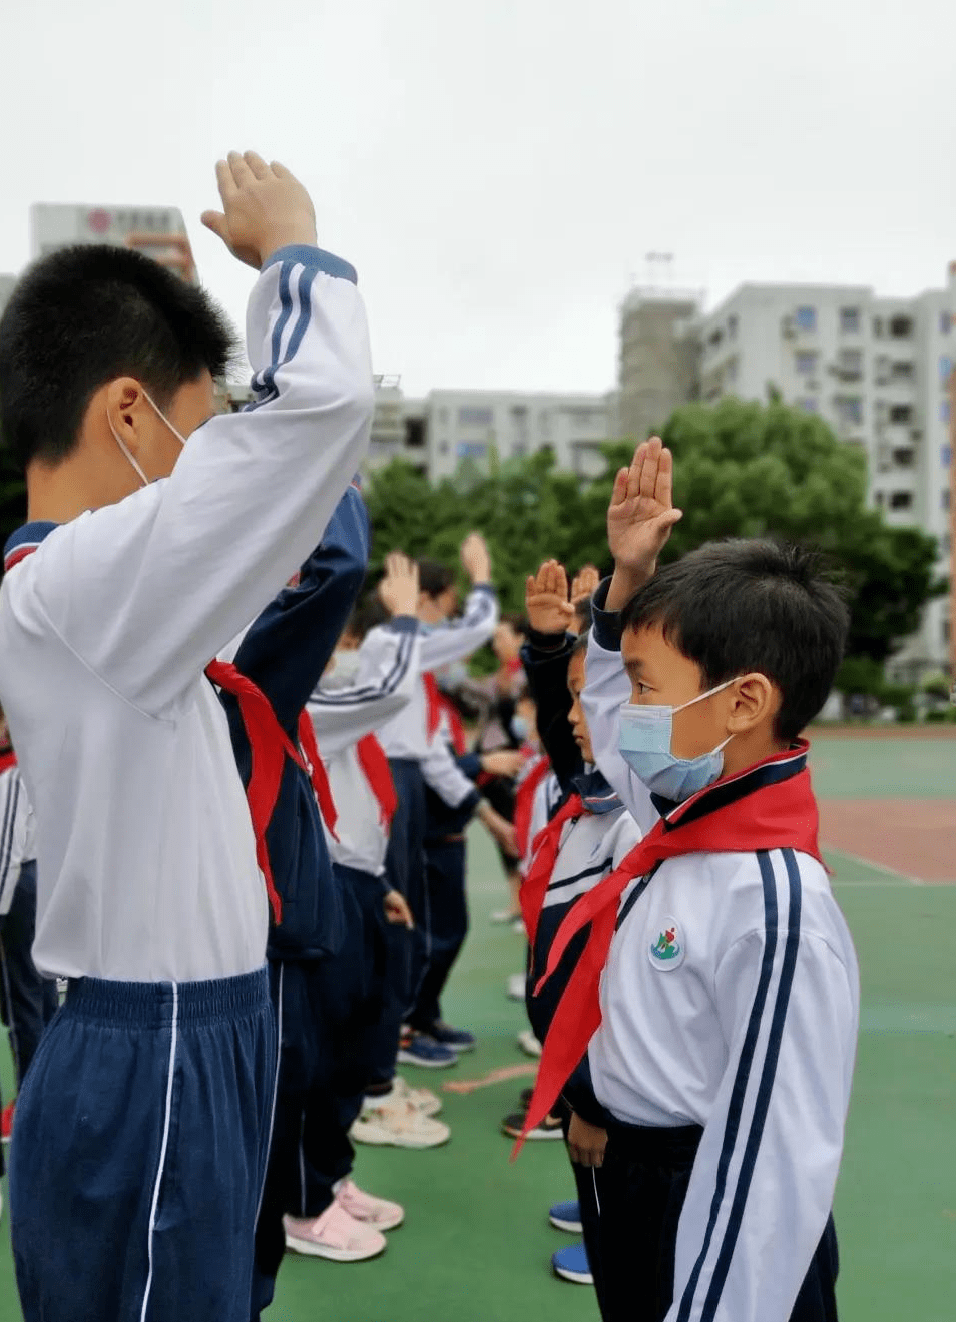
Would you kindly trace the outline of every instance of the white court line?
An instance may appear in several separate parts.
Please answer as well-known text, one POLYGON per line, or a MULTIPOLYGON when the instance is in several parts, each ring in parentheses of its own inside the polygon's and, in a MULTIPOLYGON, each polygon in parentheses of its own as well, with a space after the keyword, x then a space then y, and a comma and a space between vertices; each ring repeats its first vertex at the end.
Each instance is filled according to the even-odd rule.
POLYGON ((914 886, 922 886, 927 884, 920 879, 907 875, 863 857, 840 849, 830 847, 824 842, 822 847, 825 851, 895 879, 897 883, 914 886))

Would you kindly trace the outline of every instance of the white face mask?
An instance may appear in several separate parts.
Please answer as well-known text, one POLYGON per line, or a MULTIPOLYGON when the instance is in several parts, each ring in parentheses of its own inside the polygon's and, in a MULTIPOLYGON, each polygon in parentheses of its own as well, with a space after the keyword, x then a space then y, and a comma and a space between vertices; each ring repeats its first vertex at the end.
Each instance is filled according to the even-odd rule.
MULTIPOLYGON (((135 471, 144 487, 150 485, 140 465, 117 433, 108 414, 107 415, 107 422, 114 439, 127 460, 135 471)), ((144 396, 159 418, 167 427, 183 447, 186 443, 185 439, 162 412, 147 392, 143 390, 144 396)))

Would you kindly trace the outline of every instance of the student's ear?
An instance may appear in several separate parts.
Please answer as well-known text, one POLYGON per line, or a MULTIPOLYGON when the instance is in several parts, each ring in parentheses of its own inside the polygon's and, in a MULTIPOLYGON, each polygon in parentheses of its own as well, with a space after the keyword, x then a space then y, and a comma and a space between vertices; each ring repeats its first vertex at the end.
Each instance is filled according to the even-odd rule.
POLYGON ((728 734, 748 733, 764 722, 775 717, 780 707, 781 695, 775 685, 763 674, 755 672, 741 678, 731 689, 731 704, 727 722, 728 734))

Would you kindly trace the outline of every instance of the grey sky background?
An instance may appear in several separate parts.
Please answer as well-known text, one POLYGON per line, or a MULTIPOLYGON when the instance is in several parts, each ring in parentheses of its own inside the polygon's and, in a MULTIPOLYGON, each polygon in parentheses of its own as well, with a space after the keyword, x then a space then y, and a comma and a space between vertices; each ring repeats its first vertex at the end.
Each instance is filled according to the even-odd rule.
POLYGON ((408 394, 445 386, 603 391, 615 384, 617 304, 651 249, 675 252, 673 283, 705 288, 709 306, 744 280, 845 281, 903 294, 941 283, 956 249, 956 9, 951 0, 657 0, 483 0, 466 4, 453 0, 176 0, 163 4, 2 0, 4 162, 0 195, 0 270, 18 270, 28 257, 28 207, 33 200, 180 205, 202 276, 240 326, 253 274, 232 261, 198 224, 200 210, 216 202, 212 163, 230 147, 253 147, 288 164, 309 184, 317 203, 320 242, 356 263, 369 308, 376 371, 401 373, 408 394))

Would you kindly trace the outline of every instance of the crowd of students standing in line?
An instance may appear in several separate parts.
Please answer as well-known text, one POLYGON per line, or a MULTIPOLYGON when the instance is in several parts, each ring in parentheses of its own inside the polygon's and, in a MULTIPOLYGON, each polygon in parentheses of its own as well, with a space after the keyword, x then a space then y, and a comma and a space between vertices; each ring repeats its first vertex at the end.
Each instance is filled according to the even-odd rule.
POLYGON ((68 985, 20 1084, 10 1149, 12 1240, 25 1319, 255 1320, 269 1307, 285 1248, 346 1260, 378 1253, 405 1210, 355 1183, 353 1139, 426 1147, 447 1138, 434 1095, 403 1083, 395 1065, 442 1066, 475 1043, 441 1016, 441 995, 466 932, 464 829, 478 815, 510 860, 529 948, 526 988, 530 1029, 542 1052, 536 1085, 511 1125, 518 1139, 560 1131, 571 1159, 588 1266, 604 1319, 814 1322, 835 1317, 836 1244, 831 1215, 855 1050, 858 998, 855 956, 821 861, 803 730, 823 706, 843 651, 847 609, 808 551, 758 540, 709 545, 660 570, 656 563, 675 521, 670 454, 652 439, 617 476, 607 518, 611 578, 572 587, 562 566, 547 561, 527 582, 528 641, 499 636, 498 713, 519 745, 533 713, 543 756, 519 748, 456 749, 457 717, 437 682, 496 632, 498 611, 487 547, 474 535, 461 548, 471 590, 459 617, 450 570, 393 553, 377 593, 382 621, 356 610, 369 554, 369 521, 354 481, 368 443, 373 399, 367 330, 354 268, 319 247, 310 195, 282 165, 234 152, 216 167, 223 210, 202 217, 237 257, 259 270, 247 318, 255 400, 245 414, 214 416, 212 385, 231 351, 227 327, 209 296, 138 254, 95 246, 50 254, 25 273, 0 320, 0 406, 4 436, 27 470, 29 520, 7 543, 0 607, 0 691, 36 833, 35 969, 68 985), (515 804, 481 793, 479 779, 518 776, 515 804), (520 666, 533 704, 521 704, 520 666))

